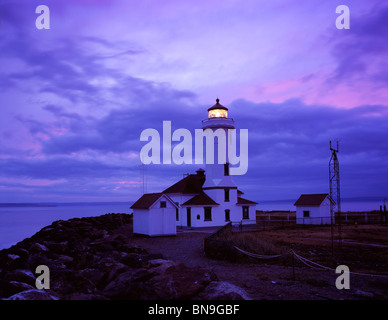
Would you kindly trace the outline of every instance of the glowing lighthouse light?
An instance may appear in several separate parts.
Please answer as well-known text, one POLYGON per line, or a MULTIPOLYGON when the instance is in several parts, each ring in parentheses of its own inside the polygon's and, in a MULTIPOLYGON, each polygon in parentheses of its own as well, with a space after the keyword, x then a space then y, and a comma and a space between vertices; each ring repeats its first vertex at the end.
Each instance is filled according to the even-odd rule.
POLYGON ((216 104, 212 107, 208 109, 208 117, 209 119, 214 118, 227 118, 228 116, 228 109, 220 104, 219 103, 219 99, 216 99, 216 104))

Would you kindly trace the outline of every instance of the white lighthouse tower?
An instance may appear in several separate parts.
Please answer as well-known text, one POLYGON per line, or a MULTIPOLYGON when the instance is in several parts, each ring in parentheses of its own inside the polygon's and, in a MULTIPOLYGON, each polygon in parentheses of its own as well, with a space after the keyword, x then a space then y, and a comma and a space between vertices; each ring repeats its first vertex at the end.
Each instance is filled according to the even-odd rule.
POLYGON ((231 137, 228 133, 228 129, 235 129, 234 125, 234 121, 232 118, 228 118, 228 109, 219 103, 218 97, 216 100, 216 104, 208 109, 208 119, 202 121, 202 130, 212 130, 216 137, 214 145, 214 163, 206 163, 206 180, 203 186, 203 191, 218 203, 230 202, 237 203, 237 187, 229 173, 228 150, 231 143, 231 137), (219 152, 220 143, 224 143, 223 139, 219 139, 220 135, 225 137, 225 148, 220 148, 221 152, 225 152, 222 163, 219 160, 220 156, 219 152))
MULTIPOLYGON (((229 172, 229 168, 228 157, 228 151, 236 142, 231 139, 236 139, 236 135, 230 133, 235 131, 234 120, 228 117, 228 109, 220 104, 217 98, 216 104, 208 109, 208 118, 202 121, 203 136, 207 139, 213 139, 214 145, 206 139, 206 151, 214 154, 213 163, 206 163, 206 171, 200 168, 193 174, 188 174, 182 179, 160 193, 145 194, 132 205, 133 213, 133 232, 151 236, 162 235, 173 235, 176 227, 209 227, 222 226, 228 223, 251 224, 256 226, 256 202, 242 198, 243 191, 238 190, 229 172)), ((208 156, 206 153, 206 161, 208 156)))

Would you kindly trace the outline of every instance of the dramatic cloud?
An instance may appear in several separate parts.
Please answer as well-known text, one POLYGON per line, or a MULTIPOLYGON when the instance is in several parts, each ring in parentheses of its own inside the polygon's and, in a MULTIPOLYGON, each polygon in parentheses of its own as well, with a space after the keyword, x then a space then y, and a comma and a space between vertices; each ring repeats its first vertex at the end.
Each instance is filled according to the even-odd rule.
POLYGON ((139 153, 144 142, 140 142, 140 133, 146 128, 154 128, 161 132, 164 119, 172 122, 172 129, 186 128, 192 131, 200 127, 208 109, 218 96, 236 122, 237 129, 249 129, 249 174, 234 178, 249 199, 263 200, 296 198, 303 192, 328 192, 329 140, 340 139, 341 193, 344 197, 387 196, 388 188, 382 177, 388 176, 387 102, 388 7, 378 1, 353 1, 348 3, 351 14, 351 30, 339 30, 335 28, 337 0, 319 2, 282 0, 272 1, 150 1, 44 1, 50 8, 51 30, 35 29, 36 7, 40 1, 3 1, 0 7, 1 30, 0 49, 0 201, 7 202, 37 201, 134 200, 145 190, 151 192, 161 190, 199 167, 194 165, 141 165, 139 153))

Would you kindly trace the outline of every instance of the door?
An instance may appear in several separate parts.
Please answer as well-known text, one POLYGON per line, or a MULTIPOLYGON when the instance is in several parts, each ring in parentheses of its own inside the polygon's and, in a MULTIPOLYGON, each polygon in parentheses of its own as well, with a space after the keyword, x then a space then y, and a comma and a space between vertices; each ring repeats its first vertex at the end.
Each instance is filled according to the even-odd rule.
POLYGON ((191 207, 187 207, 187 226, 190 227, 191 227, 191 207))

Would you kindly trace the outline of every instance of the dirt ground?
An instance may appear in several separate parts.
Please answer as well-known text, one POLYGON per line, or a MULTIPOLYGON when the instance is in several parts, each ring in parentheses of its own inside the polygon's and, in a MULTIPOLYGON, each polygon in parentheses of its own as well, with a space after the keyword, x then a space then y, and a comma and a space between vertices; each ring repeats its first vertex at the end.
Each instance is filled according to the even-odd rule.
MULTIPOLYGON (((203 239, 215 230, 204 230, 200 231, 188 230, 179 230, 176 237, 166 237, 150 238, 132 237, 133 244, 146 249, 151 253, 161 253, 165 258, 185 263, 187 265, 193 267, 197 266, 207 268, 215 272, 220 280, 227 281, 244 289, 253 300, 320 300, 343 299, 347 300, 362 299, 388 299, 388 276, 383 278, 350 274, 350 289, 338 290, 335 285, 336 279, 339 275, 333 270, 316 270, 308 267, 297 261, 292 265, 278 265, 274 263, 266 263, 261 260, 257 263, 235 263, 210 259, 205 257, 203 249, 203 239)), ((261 232, 261 236, 274 238, 289 244, 293 243, 296 249, 300 249, 300 254, 309 254, 308 258, 314 257, 314 250, 326 248, 326 252, 330 252, 331 242, 327 240, 327 227, 322 229, 314 227, 310 229, 304 229, 304 233, 297 229, 270 231, 261 232)), ((364 252, 368 252, 373 256, 379 252, 379 263, 384 265, 377 266, 377 270, 386 269, 388 246, 387 240, 388 228, 376 231, 367 226, 363 227, 359 226, 358 231, 359 237, 355 238, 351 228, 344 228, 343 233, 343 238, 350 242, 355 240, 371 244, 379 243, 382 247, 371 246, 354 243, 348 246, 355 246, 356 258, 358 251, 360 256, 364 252)), ((370 271, 370 269, 359 267, 357 272, 370 271)), ((350 271, 353 272, 353 265, 349 265, 350 271)), ((340 254, 337 249, 336 254, 340 254)))

